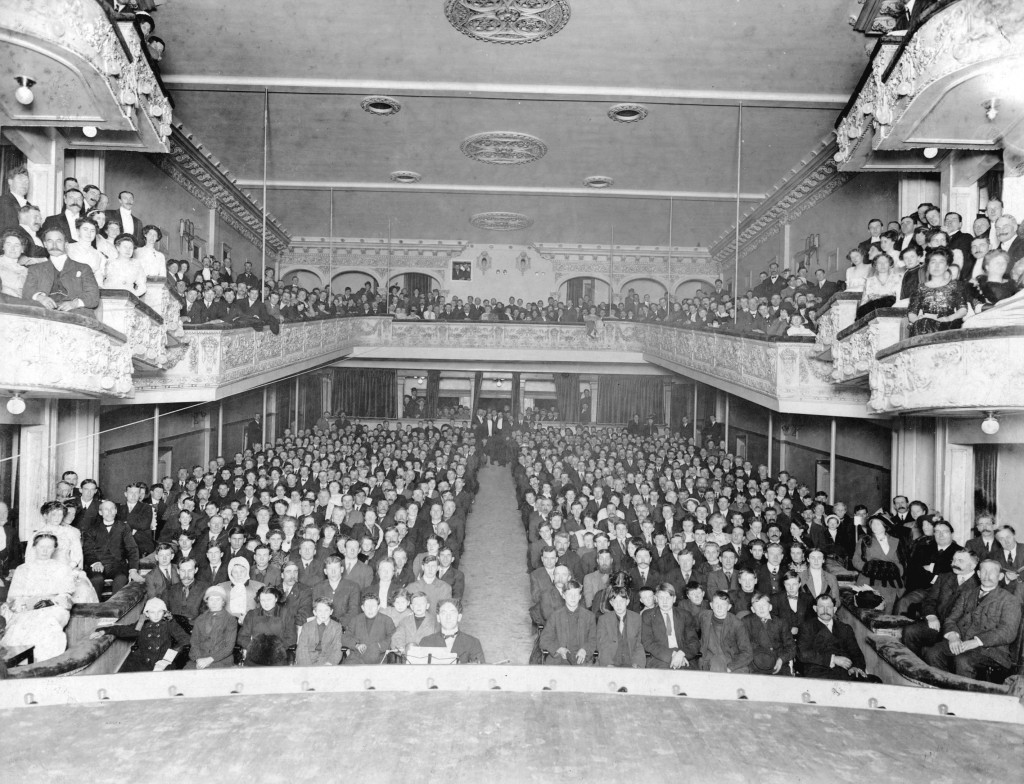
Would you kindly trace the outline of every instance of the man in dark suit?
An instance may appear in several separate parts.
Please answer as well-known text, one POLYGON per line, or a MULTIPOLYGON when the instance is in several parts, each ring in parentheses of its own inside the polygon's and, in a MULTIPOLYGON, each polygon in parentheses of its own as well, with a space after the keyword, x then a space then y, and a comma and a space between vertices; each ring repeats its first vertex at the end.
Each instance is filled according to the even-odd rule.
POLYGON ((596 634, 596 624, 594 615, 580 604, 584 591, 578 582, 570 580, 564 591, 564 606, 554 611, 539 637, 538 646, 542 652, 546 652, 544 663, 551 665, 580 665, 589 663, 594 651, 596 634))
POLYGON ((977 535, 966 543, 965 548, 977 557, 979 563, 985 560, 996 558, 1001 547, 995 536, 995 520, 991 514, 984 513, 978 516, 975 526, 977 535))
POLYGON ((190 317, 190 323, 195 324, 209 323, 213 321, 224 320, 227 315, 227 309, 223 301, 215 299, 215 293, 213 289, 204 289, 202 299, 193 306, 194 313, 194 317, 190 317))
POLYGON ((649 656, 646 667, 656 669, 678 669, 691 667, 699 656, 700 646, 697 634, 697 626, 689 613, 676 606, 676 590, 670 582, 662 582, 657 588, 656 595, 657 607, 641 614, 641 640, 645 651, 649 656))
POLYGON ((993 559, 981 563, 978 569, 979 590, 964 591, 959 594, 949 615, 942 626, 941 632, 944 639, 924 651, 923 659, 931 666, 969 678, 974 678, 978 669, 983 666, 1011 667, 1014 655, 1011 647, 1017 640, 1021 622, 1021 602, 1016 596, 1000 587, 1001 564, 993 559))
POLYGON ((961 593, 977 591, 980 585, 975 573, 979 560, 976 555, 964 549, 958 549, 952 560, 952 571, 939 575, 927 590, 920 604, 920 615, 922 619, 903 629, 902 642, 917 655, 921 656, 924 649, 939 642, 941 638, 941 628, 961 593))
POLYGON ((99 520, 99 509, 101 501, 98 495, 98 485, 94 479, 84 479, 80 486, 81 496, 74 501, 76 512, 72 525, 81 532, 88 530, 92 525, 99 520))
MULTIPOLYGON (((291 559, 298 567, 298 581, 311 589, 323 581, 325 563, 318 556, 316 543, 307 539, 300 542, 297 552, 293 550, 291 559)), ((358 595, 357 597, 357 609, 358 607, 358 595)), ((337 603, 334 608, 337 610, 337 603)))
POLYGON ((338 556, 332 555, 327 558, 324 567, 326 578, 314 584, 312 590, 315 598, 328 597, 333 602, 332 618, 342 624, 347 630, 360 612, 360 604, 361 592, 359 586, 351 581, 343 578, 343 571, 342 559, 338 556))
POLYGON ((197 566, 195 560, 190 558, 181 561, 177 566, 178 581, 167 585, 162 597, 170 612, 186 632, 190 632, 192 623, 205 609, 204 602, 205 593, 209 585, 196 580, 197 566))
POLYGON ((59 229, 64 235, 67 243, 76 242, 78 237, 77 222, 82 213, 84 201, 83 193, 75 187, 64 192, 64 210, 46 218, 42 225, 41 230, 44 235, 51 228, 59 229))
POLYGON ((630 598, 628 590, 623 587, 614 587, 609 590, 609 601, 613 611, 603 613, 598 620, 596 644, 598 652, 596 665, 638 668, 646 668, 646 657, 641 638, 642 622, 639 614, 628 609, 630 598))
POLYGON ((440 631, 424 637, 420 644, 424 647, 443 647, 457 656, 456 664, 485 664, 485 659, 483 649, 478 639, 458 629, 462 618, 461 603, 453 599, 443 599, 438 603, 437 614, 440 631))
POLYGON ((651 553, 644 547, 638 547, 634 553, 635 566, 627 570, 631 580, 632 600, 630 609, 640 612, 639 593, 642 588, 648 588, 654 591, 663 581, 662 577, 651 566, 651 553))
POLYGON ((124 490, 125 503, 118 505, 117 519, 127 524, 131 529, 142 558, 148 555, 155 549, 155 535, 153 529, 154 518, 152 506, 140 500, 145 491, 136 484, 128 484, 124 490))
POLYGON ((42 216, 39 208, 31 204, 26 204, 19 211, 18 224, 12 229, 22 241, 23 247, 23 255, 32 258, 45 258, 49 255, 39 231, 42 225, 42 216))
POLYGON ((0 232, 16 228, 19 224, 19 212, 28 202, 27 198, 30 184, 30 179, 26 167, 22 166, 13 168, 7 176, 8 190, 0 198, 0 232))
POLYGON ((773 543, 766 548, 766 563, 760 565, 757 570, 757 591, 772 596, 782 592, 784 588, 783 581, 786 573, 782 570, 781 565, 784 555, 784 549, 781 544, 773 543))
POLYGON ((815 272, 815 282, 808 288, 824 303, 841 289, 838 282, 828 281, 825 270, 818 268, 815 272))
POLYGON ((236 284, 244 284, 249 292, 255 291, 259 295, 261 287, 259 278, 253 273, 252 262, 246 261, 243 266, 243 272, 236 278, 236 284))
POLYGON ((313 614, 312 610, 314 598, 310 587, 298 582, 299 572, 299 566, 293 561, 287 561, 283 566, 281 572, 281 585, 282 597, 281 606, 292 612, 297 624, 306 622, 313 614))
POLYGON ((807 590, 801 590, 802 586, 801 576, 797 572, 787 571, 784 576, 783 582, 784 590, 772 596, 772 602, 773 612, 782 620, 793 635, 797 635, 801 626, 809 619, 813 617, 814 599, 807 590))
POLYGON ((1015 529, 1010 526, 1003 526, 996 532, 996 538, 999 545, 994 559, 999 563, 1002 569, 1002 580, 1009 590, 1014 590, 1024 568, 1024 547, 1017 543, 1015 536, 1015 529))
POLYGON ((865 659, 851 627, 835 618, 835 600, 828 594, 822 594, 815 601, 814 610, 817 617, 804 623, 798 638, 798 659, 802 666, 805 677, 845 680, 867 678, 865 659))
POLYGON ((129 191, 121 191, 118 197, 119 205, 117 209, 108 210, 106 214, 108 222, 116 222, 121 228, 121 233, 127 233, 133 235, 137 247, 141 247, 145 244, 142 234, 142 229, 145 224, 140 217, 133 213, 134 201, 134 195, 129 191))
POLYGON ((44 234, 44 244, 50 257, 49 262, 40 262, 29 267, 23 291, 23 298, 31 300, 50 310, 57 310, 95 318, 95 310, 99 304, 99 288, 91 268, 68 257, 63 232, 52 228, 44 234))
POLYGON ((83 534, 83 550, 85 569, 98 595, 102 592, 105 579, 112 579, 112 593, 115 593, 125 586, 129 580, 141 581, 138 571, 139 563, 139 551, 130 529, 127 524, 116 520, 117 506, 111 501, 103 501, 100 507, 101 519, 83 534))
POLYGON ((440 566, 437 577, 451 585, 452 593, 452 598, 461 601, 464 595, 465 589, 465 577, 463 573, 453 565, 454 556, 450 547, 444 546, 439 550, 438 557, 440 566))
POLYGON ((152 569, 145 575, 146 599, 162 597, 170 586, 181 581, 178 572, 172 564, 175 556, 175 548, 167 543, 161 543, 157 548, 155 553, 156 563, 152 569))

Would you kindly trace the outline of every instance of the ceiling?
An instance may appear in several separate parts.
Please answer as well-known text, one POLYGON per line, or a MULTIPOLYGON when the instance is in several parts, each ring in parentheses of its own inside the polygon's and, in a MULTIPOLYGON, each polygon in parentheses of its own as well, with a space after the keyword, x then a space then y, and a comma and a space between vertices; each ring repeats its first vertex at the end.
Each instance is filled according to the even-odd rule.
POLYGON ((264 89, 268 90, 268 208, 294 236, 328 236, 338 237, 382 237, 391 217, 394 237, 472 241, 596 243, 668 244, 671 209, 673 246, 707 245, 734 223, 739 106, 743 104, 743 163, 740 184, 744 211, 755 203, 828 133, 866 64, 864 40, 846 21, 856 4, 815 0, 644 0, 569 0, 573 10, 566 26, 548 39, 526 44, 496 44, 461 35, 445 18, 445 0, 286 3, 252 0, 242 3, 167 1, 157 13, 157 32, 168 44, 162 71, 180 119, 255 197, 260 198, 263 177, 264 89), (542 159, 517 165, 493 165, 471 160, 459 148, 466 137, 496 130, 536 136, 547 147, 542 159), (487 211, 520 212, 534 221, 527 229, 498 233, 470 225, 470 216, 487 211), (364 112, 359 102, 373 94, 389 95, 401 104, 400 112, 384 117, 364 112), (613 103, 637 103, 649 111, 642 121, 622 124, 607 117, 613 103), (615 184, 600 192, 582 187, 584 177, 610 176, 615 184), (388 178, 396 170, 417 171, 420 183, 401 186, 388 178))

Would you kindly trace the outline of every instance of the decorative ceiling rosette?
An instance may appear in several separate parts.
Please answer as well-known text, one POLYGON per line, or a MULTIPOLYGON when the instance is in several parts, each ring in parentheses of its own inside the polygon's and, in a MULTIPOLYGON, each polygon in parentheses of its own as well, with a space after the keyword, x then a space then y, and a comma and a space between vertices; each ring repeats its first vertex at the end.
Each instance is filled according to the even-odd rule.
POLYGON ((493 231, 514 231, 529 228, 534 222, 532 218, 522 214, 510 212, 487 212, 473 215, 470 219, 470 223, 477 228, 493 231))
POLYGON ((495 165, 516 165, 533 162, 543 157, 548 149, 545 143, 536 137, 527 134, 512 132, 496 131, 476 134, 465 139, 460 146, 461 151, 468 157, 480 162, 495 165))
POLYGON ((488 42, 506 44, 530 43, 544 39, 560 31, 570 19, 571 10, 568 0, 445 0, 445 16, 455 29, 469 37, 488 42))

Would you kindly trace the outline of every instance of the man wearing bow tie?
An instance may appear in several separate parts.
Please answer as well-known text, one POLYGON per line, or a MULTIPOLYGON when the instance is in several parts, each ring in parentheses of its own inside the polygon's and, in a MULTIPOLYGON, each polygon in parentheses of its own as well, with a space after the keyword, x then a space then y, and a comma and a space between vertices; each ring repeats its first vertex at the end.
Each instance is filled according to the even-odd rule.
POLYGON ((424 647, 444 647, 450 652, 457 655, 457 664, 485 664, 484 652, 478 639, 459 630, 459 625, 462 618, 461 603, 453 599, 444 599, 439 604, 437 612, 440 631, 424 638, 420 644, 424 647))

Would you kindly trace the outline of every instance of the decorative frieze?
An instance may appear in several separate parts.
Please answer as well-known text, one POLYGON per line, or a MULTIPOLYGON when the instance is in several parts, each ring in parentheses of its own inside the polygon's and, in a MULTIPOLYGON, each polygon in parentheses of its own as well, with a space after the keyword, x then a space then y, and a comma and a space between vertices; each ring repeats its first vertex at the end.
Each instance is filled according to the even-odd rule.
MULTIPOLYGON (((176 123, 170 138, 170 155, 153 156, 155 164, 209 209, 216 209, 218 215, 258 249, 263 246, 263 212, 260 206, 240 189, 235 180, 225 168, 208 153, 196 139, 180 125, 176 123)), ((266 222, 267 254, 277 256, 288 248, 291 238, 274 217, 268 214, 266 222)))
MULTIPOLYGON (((794 170, 775 186, 765 199, 742 220, 740 226, 740 258, 746 257, 781 231, 782 227, 799 216, 848 182, 854 175, 839 170, 834 160, 837 148, 833 139, 819 145, 810 159, 794 170)), ((735 227, 723 234, 711 249, 712 259, 723 264, 731 264, 735 256, 735 227)))

